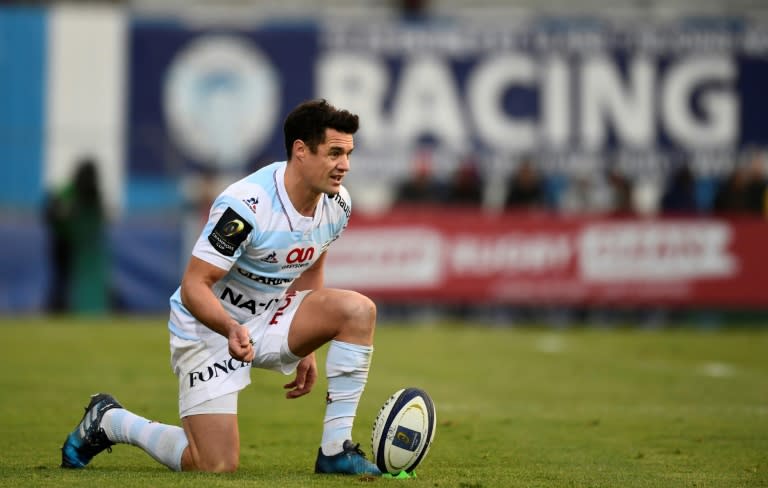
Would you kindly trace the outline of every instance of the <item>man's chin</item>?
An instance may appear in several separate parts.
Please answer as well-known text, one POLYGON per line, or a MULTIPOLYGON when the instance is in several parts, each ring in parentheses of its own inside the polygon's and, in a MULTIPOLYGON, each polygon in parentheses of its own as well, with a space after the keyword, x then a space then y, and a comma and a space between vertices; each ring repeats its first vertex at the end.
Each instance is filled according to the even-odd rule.
POLYGON ((341 184, 337 184, 339 185, 332 185, 327 188, 325 192, 326 194, 330 196, 334 196, 340 192, 341 188, 341 184))

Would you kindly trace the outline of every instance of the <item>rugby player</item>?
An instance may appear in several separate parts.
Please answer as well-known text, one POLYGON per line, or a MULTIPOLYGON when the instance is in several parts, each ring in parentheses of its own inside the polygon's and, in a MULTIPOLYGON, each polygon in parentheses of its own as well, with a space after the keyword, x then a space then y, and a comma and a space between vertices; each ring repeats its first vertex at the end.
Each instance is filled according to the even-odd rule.
POLYGON ((178 378, 181 427, 152 422, 124 408, 113 396, 103 393, 92 396, 81 421, 67 437, 62 448, 62 467, 83 468, 99 453, 117 443, 134 444, 174 471, 232 472, 238 468, 240 449, 237 411, 239 392, 250 383, 251 368, 272 370, 296 377, 285 385, 287 399, 300 398, 311 391, 319 374, 314 351, 329 342, 326 369, 328 388, 322 434, 315 464, 316 473, 381 474, 352 439, 353 420, 368 377, 377 311, 373 301, 357 292, 323 287, 323 272, 328 246, 339 237, 349 221, 351 208, 350 195, 341 183, 349 170, 359 116, 332 106, 324 100, 310 100, 299 105, 287 115, 283 126, 287 160, 267 165, 225 189, 213 202, 206 225, 195 245, 178 289, 170 299, 169 331, 172 368, 178 378))

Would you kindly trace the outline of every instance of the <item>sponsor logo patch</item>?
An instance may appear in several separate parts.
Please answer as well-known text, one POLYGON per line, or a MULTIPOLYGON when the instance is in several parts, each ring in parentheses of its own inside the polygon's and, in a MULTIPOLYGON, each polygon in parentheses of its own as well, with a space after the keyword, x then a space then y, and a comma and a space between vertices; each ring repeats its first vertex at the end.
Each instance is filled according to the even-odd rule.
POLYGON ((214 248, 222 254, 226 256, 233 256, 235 251, 246 238, 252 229, 251 225, 231 208, 227 209, 219 220, 211 233, 208 237, 209 241, 214 248))
POLYGON ((239 361, 230 357, 230 358, 217 361, 207 365, 204 365, 201 369, 188 373, 189 387, 194 388, 199 385, 221 376, 227 376, 242 368, 250 366, 251 363, 239 361))
POLYGON ((274 264, 278 263, 278 261, 276 257, 276 251, 272 251, 270 254, 265 257, 260 259, 262 261, 268 263, 274 264))
POLYGON ((259 202, 258 197, 250 197, 252 198, 244 199, 243 201, 250 209, 251 211, 255 213, 259 202))
POLYGON ((339 205, 344 212, 347 218, 349 218, 351 214, 351 209, 348 203, 337 193, 333 196, 333 200, 339 205))
POLYGON ((242 268, 238 267, 237 270, 239 274, 252 280, 259 283, 272 286, 280 286, 289 283, 294 280, 291 278, 282 278, 262 276, 248 271, 242 268))

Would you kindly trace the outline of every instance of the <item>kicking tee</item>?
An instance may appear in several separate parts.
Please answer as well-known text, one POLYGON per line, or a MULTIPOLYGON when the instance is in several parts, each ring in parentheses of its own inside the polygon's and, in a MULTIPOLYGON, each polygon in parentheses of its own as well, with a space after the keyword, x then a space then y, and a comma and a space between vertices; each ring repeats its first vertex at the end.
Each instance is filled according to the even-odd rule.
MULTIPOLYGON (((337 195, 323 195, 312 217, 303 216, 291 204, 284 185, 284 177, 287 163, 283 161, 271 164, 232 184, 219 195, 212 205, 208 220, 192 251, 192 255, 229 272, 211 288, 227 312, 241 324, 274 310, 280 299, 292 282, 314 263, 341 234, 347 225, 351 210, 350 196, 344 186, 337 195)), ((197 340, 216 333, 197 320, 182 304, 179 287, 171 297, 169 328, 172 334, 184 339, 197 340)))

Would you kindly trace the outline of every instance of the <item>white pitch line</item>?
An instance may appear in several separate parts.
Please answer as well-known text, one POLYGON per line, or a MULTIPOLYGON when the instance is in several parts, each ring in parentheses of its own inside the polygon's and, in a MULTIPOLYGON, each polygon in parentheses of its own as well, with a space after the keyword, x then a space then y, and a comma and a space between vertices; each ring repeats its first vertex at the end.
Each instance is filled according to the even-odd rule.
POLYGON ((735 368, 731 365, 726 363, 720 362, 707 362, 702 365, 699 369, 701 373, 707 376, 720 378, 733 376, 735 373, 735 368))
POLYGON ((565 342, 563 338, 555 335, 551 335, 540 338, 536 343, 535 346, 538 351, 546 353, 554 354, 563 352, 565 349, 565 342))

